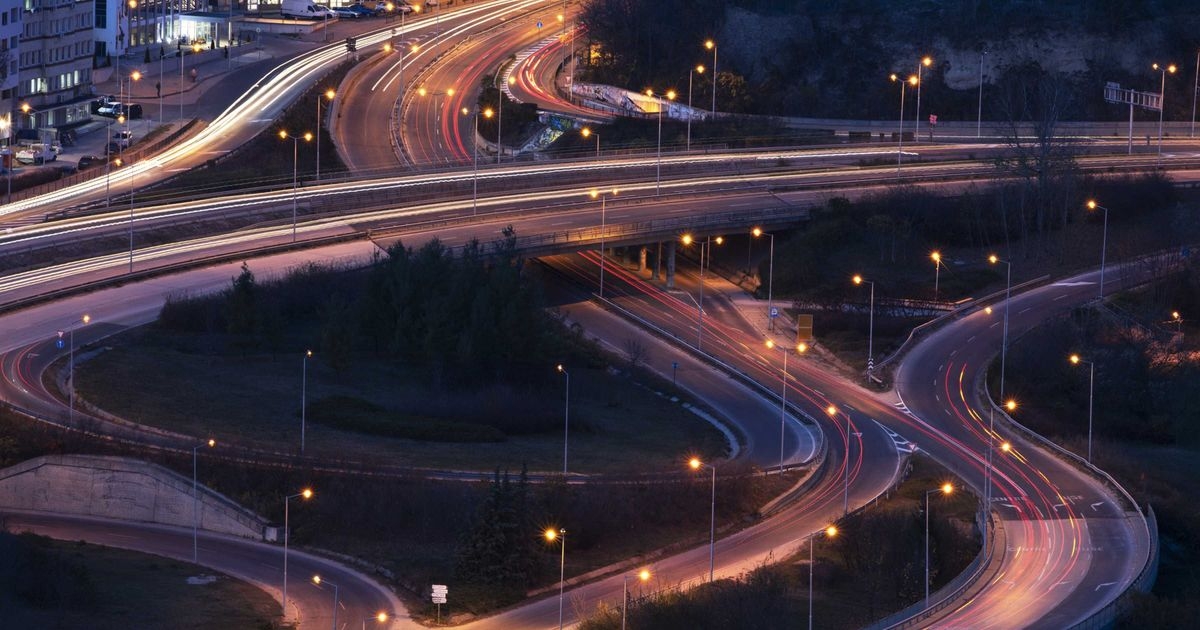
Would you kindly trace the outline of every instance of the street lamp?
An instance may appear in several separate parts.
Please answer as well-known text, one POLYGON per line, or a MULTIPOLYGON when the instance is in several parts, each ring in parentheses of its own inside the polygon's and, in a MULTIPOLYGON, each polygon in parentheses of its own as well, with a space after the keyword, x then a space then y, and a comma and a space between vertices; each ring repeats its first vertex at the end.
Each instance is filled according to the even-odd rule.
POLYGON ((334 591, 333 603, 332 630, 338 630, 337 621, 337 611, 339 602, 338 589, 338 585, 323 579, 318 575, 314 575, 312 579, 313 584, 319 588, 323 584, 333 587, 334 591))
POLYGON ((601 202, 600 255, 599 294, 600 299, 604 297, 605 260, 606 254, 605 246, 606 226, 606 198, 610 195, 618 195, 618 190, 614 188, 608 193, 604 193, 596 189, 592 189, 589 194, 592 199, 600 198, 601 202))
POLYGON ((566 529, 559 529, 549 528, 544 531, 545 539, 551 544, 558 540, 561 549, 560 562, 559 624, 559 630, 563 629, 563 594, 565 582, 565 539, 566 529))
POLYGON ((192 448, 193 456, 193 563, 198 563, 198 529, 199 513, 197 483, 197 454, 198 450, 207 446, 210 448, 215 447, 215 440, 211 439, 192 448))
POLYGON ((1090 464, 1092 460, 1092 450, 1094 394, 1094 384, 1095 364, 1093 361, 1083 359, 1077 354, 1073 354, 1068 358, 1073 366, 1082 363, 1089 365, 1089 388, 1088 439, 1087 460, 1090 464))
MULTIPOLYGON (((622 630, 626 629, 627 612, 628 604, 628 584, 629 574, 623 574, 623 591, 622 614, 622 621, 621 626, 622 630)), ((637 573, 637 578, 643 583, 649 580, 651 576, 650 570, 643 569, 637 573)))
POLYGON ((91 321, 90 315, 84 314, 80 319, 75 321, 69 329, 69 405, 69 418, 73 423, 73 417, 75 384, 73 376, 74 374, 74 368, 73 353, 75 344, 73 338, 74 331, 79 323, 86 325, 91 321))
MULTIPOLYGON (((783 354, 783 365, 781 375, 781 381, 782 387, 781 396, 780 453, 780 458, 779 469, 781 474, 783 473, 784 463, 784 453, 786 414, 786 406, 788 383, 787 363, 790 352, 788 347, 781 347, 783 354)), ((807 344, 801 343, 796 346, 797 353, 802 354, 806 352, 807 348, 807 344)), ((773 349, 777 346, 773 340, 768 339, 765 346, 769 349, 773 349)))
MULTIPOLYGON (((700 243, 700 254, 699 299, 697 302, 698 312, 698 333, 697 350, 701 350, 702 344, 703 322, 703 306, 705 283, 705 252, 708 252, 709 263, 711 266, 711 247, 714 239, 710 236, 700 243)), ((682 245, 689 246, 696 240, 690 234, 684 234, 681 238, 682 245)), ((714 242, 718 245, 723 244, 724 240, 722 236, 717 236, 714 242)))
POLYGON ((296 242, 297 236, 297 190, 298 144, 299 140, 302 139, 307 142, 312 140, 314 134, 307 132, 301 136, 291 135, 285 130, 279 130, 279 137, 284 140, 291 139, 294 145, 293 164, 293 193, 292 198, 293 204, 293 219, 292 242, 296 242))
MULTIPOLYGON (((774 233, 764 233, 760 227, 754 227, 751 232, 752 236, 756 238, 765 234, 770 238, 769 253, 769 267, 768 290, 768 331, 772 331, 774 318, 773 297, 773 265, 774 233)), ((748 261, 749 259, 749 246, 748 248, 748 261)))
POLYGON ((1183 319, 1179 311, 1172 311, 1171 315, 1171 319, 1169 323, 1175 323, 1177 327, 1177 334, 1181 334, 1181 330, 1183 319))
POLYGON ((1089 200, 1086 205, 1089 210, 1100 209, 1104 211, 1103 217, 1103 222, 1100 283, 1099 288, 1099 297, 1103 300, 1104 292, 1105 266, 1106 252, 1107 226, 1108 208, 1099 205, 1093 200, 1089 200))
POLYGON ((599 158, 600 156, 600 134, 592 131, 589 127, 582 127, 581 134, 585 139, 594 134, 596 138, 596 157, 599 158))
POLYGON ((930 571, 929 548, 929 527, 930 495, 940 492, 946 495, 952 494, 954 487, 948 481, 938 488, 931 490, 925 492, 925 579, 925 591, 924 606, 927 610, 929 606, 929 586, 930 580, 929 575, 930 571))
POLYGON ((1165 77, 1167 73, 1175 74, 1177 67, 1173 64, 1162 66, 1156 62, 1151 67, 1156 71, 1160 71, 1161 75, 1160 94, 1159 106, 1160 114, 1160 118, 1158 128, 1158 153, 1161 157, 1162 148, 1163 128, 1163 115, 1165 108, 1165 77))
POLYGON ((868 350, 867 373, 869 378, 873 371, 873 317, 874 305, 875 283, 874 281, 864 279, 861 275, 856 275, 851 279, 855 285, 860 285, 866 283, 870 285, 869 327, 869 341, 868 350))
POLYGON ((712 99, 712 116, 715 121, 717 82, 717 46, 714 40, 710 39, 704 42, 705 48, 711 50, 713 54, 712 75, 713 90, 712 99))
POLYGON ((305 450, 306 424, 306 394, 307 372, 307 360, 313 356, 312 350, 306 350, 302 360, 302 385, 301 408, 302 423, 301 424, 301 455, 305 450))
MULTIPOLYGON (((993 451, 998 450, 1006 454, 1011 452, 1012 447, 1010 443, 1006 441, 1001 443, 998 447, 989 444, 994 438, 994 434, 992 431, 992 425, 994 414, 994 405, 989 405, 989 430, 986 467, 984 500, 985 510, 990 511, 991 507, 991 497, 992 477, 994 474, 993 451)), ((985 522, 982 532, 984 547, 986 548, 989 535, 989 529, 985 522)), ((1015 402, 1010 400, 1014 408, 1015 410, 1015 402)))
MULTIPOLYGON (((848 487, 850 467, 850 433, 851 424, 848 412, 846 418, 846 429, 844 433, 845 445, 844 487, 844 514, 848 514, 848 487)), ((832 421, 836 422, 836 416, 839 410, 835 405, 831 404, 826 407, 825 411, 832 421)), ((861 433, 856 432, 854 436, 861 436, 861 433)))
POLYGON ((919 130, 921 118, 920 117, 921 74, 924 67, 929 67, 932 63, 931 57, 925 56, 920 61, 917 67, 918 71, 916 78, 917 93, 916 112, 916 123, 914 137, 914 143, 919 142, 919 130))
POLYGON ((1011 262, 999 258, 995 254, 991 254, 988 259, 991 264, 1005 264, 1006 271, 1005 309, 1003 323, 1002 358, 1000 382, 1000 398, 1003 399, 1005 390, 1006 357, 1007 349, 1008 327, 1011 285, 1011 262))
POLYGON ((705 67, 702 65, 698 65, 693 68, 689 69, 688 109, 687 122, 687 134, 686 149, 690 152, 690 134, 691 122, 693 74, 703 74, 705 67))
POLYGON ((375 615, 368 617, 364 617, 362 625, 362 630, 366 630, 366 625, 368 620, 374 620, 382 624, 388 622, 389 616, 385 611, 380 611, 375 615))
POLYGON ((367 622, 373 619, 382 624, 388 623, 388 613, 380 611, 371 616, 362 618, 362 630, 367 630, 367 622))
MULTIPOLYGON (((472 215, 475 216, 477 212, 477 194, 478 172, 478 150, 477 139, 479 132, 479 120, 480 110, 475 107, 474 114, 474 121, 473 134, 471 140, 471 144, 473 151, 473 186, 472 215)), ((491 108, 487 108, 482 111, 484 117, 490 119, 494 113, 491 108)), ((464 107, 461 111, 463 115, 469 115, 471 111, 464 107)))
POLYGON ((570 376, 569 371, 561 364, 557 364, 557 370, 565 376, 564 422, 564 438, 563 461, 563 469, 564 481, 568 472, 568 450, 569 428, 569 394, 570 376))
POLYGON ((983 65, 984 59, 989 52, 985 50, 981 52, 979 66, 979 80, 978 101, 977 124, 977 138, 981 138, 982 102, 983 87, 984 83, 983 78, 983 65))
POLYGON ((899 83, 901 88, 900 110, 899 123, 897 166, 897 176, 899 176, 902 158, 904 115, 904 111, 905 91, 906 85, 919 86, 919 79, 915 76, 911 76, 906 80, 902 80, 894 73, 889 76, 891 81, 899 83))
MULTIPOLYGON (((184 100, 183 95, 185 59, 185 55, 180 51, 180 86, 179 90, 180 102, 179 111, 180 123, 183 124, 184 110, 184 100)), ((197 54, 201 51, 202 47, 199 43, 193 43, 191 47, 193 54, 197 54)))
MULTIPOLYGON (((656 176, 656 195, 660 194, 661 177, 662 135, 662 121, 664 108, 664 104, 660 98, 658 101, 658 120, 657 143, 656 176)), ((668 101, 673 101, 676 95, 675 90, 668 90, 665 95, 668 101)), ((645 93, 648 97, 654 97, 654 93, 652 89, 647 89, 645 93)))
POLYGON ((712 488, 711 493, 710 516, 710 572, 709 581, 712 582, 714 578, 715 566, 715 493, 715 476, 716 470, 714 465, 703 463, 699 458, 693 457, 688 462, 689 467, 693 470, 698 470, 702 467, 708 467, 711 471, 711 480, 712 488))
POLYGON ((440 136, 440 120, 441 112, 438 106, 438 97, 454 96, 455 92, 455 88, 448 88, 443 92, 430 92, 423 86, 418 88, 418 96, 423 97, 430 96, 434 97, 435 121, 435 127, 436 135, 440 136))
POLYGON ((289 501, 294 498, 310 499, 314 494, 313 490, 309 488, 305 488, 300 493, 285 496, 285 515, 284 538, 283 579, 283 615, 286 620, 287 616, 287 590, 288 580, 287 578, 289 538, 289 501))
POLYGON ((808 612, 808 624, 809 630, 813 630, 813 569, 815 562, 814 550, 815 544, 815 537, 819 534, 823 534, 828 538, 833 538, 838 534, 838 530, 834 525, 829 525, 825 529, 812 533, 808 536, 810 552, 809 575, 808 612))
POLYGON ((940 266, 942 265, 940 252, 936 251, 933 251, 930 256, 932 261, 935 263, 935 292, 934 301, 937 302, 939 291, 939 284, 940 266))
POLYGON ((321 162, 320 157, 321 139, 320 135, 321 127, 321 119, 322 97, 331 102, 337 93, 331 88, 326 90, 323 94, 318 95, 316 102, 316 129, 318 130, 316 136, 316 172, 315 177, 317 181, 320 181, 320 172, 321 162))

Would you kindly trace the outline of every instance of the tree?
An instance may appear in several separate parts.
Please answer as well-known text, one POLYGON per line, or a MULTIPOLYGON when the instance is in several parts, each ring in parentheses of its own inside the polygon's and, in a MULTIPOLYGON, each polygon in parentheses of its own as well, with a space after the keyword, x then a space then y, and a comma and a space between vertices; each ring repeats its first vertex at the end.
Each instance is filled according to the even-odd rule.
POLYGON ((229 334, 245 336, 253 334, 256 330, 258 290, 254 275, 250 270, 247 263, 243 261, 240 274, 231 280, 231 286, 226 295, 226 316, 229 334))

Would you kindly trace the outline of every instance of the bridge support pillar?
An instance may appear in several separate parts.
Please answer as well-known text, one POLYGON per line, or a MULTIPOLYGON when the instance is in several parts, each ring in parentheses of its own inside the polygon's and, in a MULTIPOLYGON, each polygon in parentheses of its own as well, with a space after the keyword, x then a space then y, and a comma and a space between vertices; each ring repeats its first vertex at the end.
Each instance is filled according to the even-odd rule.
POLYGON ((676 244, 674 240, 667 242, 666 264, 667 268, 666 273, 666 289, 673 289, 675 280, 675 266, 676 244))
POLYGON ((647 266, 648 248, 645 246, 641 246, 639 249, 638 265, 638 269, 639 273, 643 273, 647 270, 647 266))
POLYGON ((654 274, 652 279, 657 280, 662 278, 662 271, 663 251, 662 242, 657 242, 657 250, 655 258, 655 265, 654 274))

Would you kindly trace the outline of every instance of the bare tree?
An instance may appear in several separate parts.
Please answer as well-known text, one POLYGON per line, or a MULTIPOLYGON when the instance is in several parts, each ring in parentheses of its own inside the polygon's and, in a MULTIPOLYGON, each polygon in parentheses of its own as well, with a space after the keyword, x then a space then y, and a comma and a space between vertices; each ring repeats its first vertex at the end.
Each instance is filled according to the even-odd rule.
POLYGON ((624 347, 630 368, 636 368, 649 358, 649 353, 648 349, 641 341, 636 338, 630 337, 625 342, 624 347))

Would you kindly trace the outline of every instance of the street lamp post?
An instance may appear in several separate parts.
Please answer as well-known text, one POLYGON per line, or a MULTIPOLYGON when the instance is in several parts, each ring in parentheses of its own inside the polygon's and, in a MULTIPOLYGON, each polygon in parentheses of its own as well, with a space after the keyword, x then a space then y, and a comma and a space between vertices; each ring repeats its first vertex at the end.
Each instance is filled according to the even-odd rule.
POLYGON ((931 65, 932 61, 931 57, 925 56, 920 61, 917 66, 918 72, 916 77, 917 81, 916 122, 914 136, 914 143, 919 142, 919 136, 920 120, 921 113, 920 109, 921 93, 921 75, 923 67, 927 67, 931 65))
POLYGON ((374 620, 382 624, 388 622, 389 616, 385 611, 381 611, 375 615, 368 617, 363 618, 362 626, 362 630, 366 630, 366 625, 368 620, 374 620))
POLYGON ((934 250, 931 254, 931 259, 935 264, 935 290, 934 301, 938 301, 939 289, 939 280, 941 261, 941 257, 940 252, 934 250))
POLYGON ((1156 71, 1160 71, 1161 75, 1159 108, 1160 112, 1160 118, 1158 128, 1158 153, 1161 157, 1162 149, 1163 127, 1163 117, 1165 109, 1165 77, 1167 73, 1175 74, 1177 67, 1173 64, 1162 66, 1156 62, 1151 67, 1156 71))
MULTIPOLYGON (((992 480, 994 473, 993 451, 998 449, 1004 453, 1009 453, 1012 449, 1010 442, 1002 442, 998 447, 990 445, 994 437, 993 425, 994 413, 994 405, 989 405, 989 429, 985 478, 984 507, 986 511, 990 512, 992 480)), ((989 536, 989 530, 986 521, 982 529, 983 545, 986 549, 989 536)), ((1015 410, 1015 402, 1010 401, 1014 408, 1015 410)))
POLYGON ((206 447, 215 447, 215 440, 210 439, 206 442, 198 445, 192 448, 193 456, 193 563, 198 563, 198 531, 199 511, 197 483, 197 453, 199 449, 206 447))
POLYGON ((336 93, 331 87, 317 97, 316 104, 316 170, 315 177, 317 181, 320 181, 320 175, 321 161, 320 157, 321 139, 321 119, 322 97, 332 102, 336 93))
POLYGON ((693 74, 703 74, 705 69, 703 65, 698 65, 693 68, 689 69, 688 107, 687 124, 687 131, 686 150, 690 151, 690 137, 692 102, 693 74))
MULTIPOLYGON (((756 238, 766 234, 769 238, 769 262, 768 285, 768 309, 767 313, 768 317, 768 331, 773 331, 774 327, 773 306, 773 265, 774 233, 765 233, 760 227, 754 227, 751 232, 752 236, 756 238)), ((749 257, 749 248, 748 250, 748 259, 749 257)))
POLYGON ((1101 268, 1099 290, 1099 297, 1103 300, 1104 292, 1106 257, 1107 223, 1108 208, 1099 205, 1093 200, 1089 200, 1086 205, 1089 210, 1099 209, 1104 211, 1103 218, 1102 246, 1101 257, 1101 268))
MULTIPOLYGON (((782 475, 784 468, 784 464, 786 412, 786 406, 788 385, 787 381, 788 377, 787 365, 790 352, 789 348, 785 347, 781 347, 783 354, 783 363, 781 375, 781 398, 780 451, 779 470, 782 475)), ((807 349, 807 345, 803 343, 799 343, 796 347, 797 353, 801 354, 805 353, 807 349)), ((768 339, 765 346, 769 349, 773 349, 777 346, 773 340, 768 339)))
POLYGON ((823 530, 811 533, 808 537, 809 541, 810 555, 809 574, 808 613, 808 626, 809 630, 813 630, 813 582, 814 576, 813 569, 815 562, 814 549, 816 536, 823 533, 828 538, 832 538, 836 536, 838 532, 837 527, 830 525, 823 530))
MULTIPOLYGON (((477 107, 474 111, 474 122, 471 142, 473 157, 473 185, 472 214, 474 217, 477 213, 477 195, 478 173, 478 150, 477 139, 479 131, 479 119, 480 111, 477 107)), ((490 119, 494 113, 491 108, 487 108, 482 111, 485 118, 490 119)), ((463 115, 470 115, 470 110, 465 107, 461 109, 463 115)))
POLYGON ((1092 461, 1093 428, 1094 390, 1094 385, 1095 365, 1094 361, 1082 359, 1078 354, 1072 354, 1069 358, 1070 362, 1075 365, 1082 363, 1089 365, 1089 394, 1088 417, 1088 436, 1087 459, 1090 465, 1092 461))
POLYGON ((313 491, 309 488, 305 488, 301 492, 294 495, 285 496, 285 515, 284 538, 283 579, 283 616, 286 621, 288 615, 287 611, 288 561, 289 535, 289 503, 292 498, 301 498, 308 501, 313 495, 313 491))
POLYGON ((568 370, 561 364, 557 364, 557 370, 565 376, 564 405, 564 436, 563 459, 563 474, 565 479, 568 472, 568 451, 569 429, 569 410, 570 408, 569 397, 570 375, 568 370))
POLYGON ((715 41, 711 39, 704 41, 705 48, 711 50, 713 53, 712 76, 713 76, 712 83, 713 84, 712 88, 713 92, 712 97, 712 116, 715 121, 717 82, 717 46, 715 41))
POLYGON ((989 52, 985 50, 981 52, 979 67, 979 80, 978 101, 977 124, 977 138, 981 138, 982 103, 983 85, 984 87, 983 74, 983 65, 984 59, 989 52))
MULTIPOLYGON (((656 172, 656 195, 660 194, 661 178, 662 136, 662 123, 664 107, 664 102, 660 98, 658 101, 658 118, 656 172)), ((673 101, 676 95, 675 90, 668 90, 665 95, 668 101, 673 101)), ((645 94, 649 97, 654 97, 653 90, 648 89, 645 94)))
MULTIPOLYGON (((628 602, 628 584, 629 574, 623 574, 623 589, 622 612, 622 621, 621 626, 622 630, 626 629, 628 602)), ((650 571, 643 569, 637 574, 637 578, 642 582, 646 582, 650 577, 650 571)))
MULTIPOLYGON (((844 437, 845 453, 844 480, 844 500, 843 513, 848 515, 848 494, 850 463, 850 436, 851 422, 848 412, 846 415, 846 429, 843 433, 844 437)), ((831 404, 826 407, 825 411, 832 421, 836 422, 836 417, 839 411, 836 406, 831 404)), ((854 436, 861 436, 861 433, 855 431, 854 436)))
POLYGON ((301 454, 305 453, 306 427, 306 394, 307 372, 307 360, 313 356, 312 350, 306 350, 302 360, 302 384, 301 407, 301 454))
POLYGON ((1011 287, 1011 262, 1000 258, 993 254, 988 259, 991 264, 1004 264, 1006 268, 1005 313, 1004 311, 1003 326, 1002 355, 1000 383, 1000 398, 1004 399, 1005 387, 1006 362, 1008 331, 1008 327, 1011 287))
POLYGON ((618 190, 614 188, 610 192, 606 193, 602 192, 597 189, 593 189, 589 192, 589 196, 593 199, 599 198, 601 202, 600 254, 599 293, 599 297, 603 299, 604 295, 605 262, 606 254, 605 246, 606 226, 606 198, 610 195, 618 195, 618 190))
POLYGON ((949 483, 945 483, 941 487, 931 490, 925 492, 925 580, 924 606, 927 610, 929 606, 930 563, 929 554, 929 525, 930 497, 932 494, 940 492, 946 495, 953 493, 953 486, 949 483))
POLYGON ((899 177, 902 159, 903 139, 905 90, 906 84, 916 86, 920 84, 916 76, 911 76, 906 80, 902 80, 894 73, 890 75, 890 80, 900 84, 901 89, 898 142, 897 165, 897 176, 899 177))
POLYGON ((292 242, 296 242, 297 236, 297 203, 298 181, 297 173, 298 165, 298 143, 301 138, 307 142, 312 140, 314 134, 307 132, 301 136, 291 135, 285 130, 279 130, 279 138, 286 140, 291 139, 294 145, 293 162, 293 190, 292 201, 293 211, 292 242))
POLYGON ((581 130, 581 134, 585 139, 592 135, 594 135, 596 139, 595 141, 596 145, 596 157, 599 158, 600 156, 600 134, 592 131, 589 127, 583 127, 581 130))
POLYGON ((869 339, 868 350, 867 373, 869 378, 873 371, 873 321, 875 282, 870 280, 866 280, 860 275, 855 275, 852 279, 855 285, 859 285, 866 283, 870 285, 869 320, 869 339))
POLYGON ((334 630, 338 630, 337 621, 337 611, 339 603, 339 594, 338 585, 323 579, 318 575, 314 575, 312 579, 314 585, 319 587, 323 584, 334 587, 332 624, 330 629, 334 630))
POLYGON ((711 482, 710 523, 710 572, 709 581, 712 582, 714 578, 715 568, 715 474, 716 470, 714 465, 703 463, 699 458, 693 457, 688 462, 689 467, 693 470, 698 470, 702 467, 708 467, 711 471, 711 482))
POLYGON ((565 580, 565 539, 566 529, 558 529, 550 528, 545 530, 544 535, 547 541, 552 543, 558 539, 560 547, 560 572, 559 605, 559 630, 563 629, 563 599, 565 580))
POLYGON ((74 362, 73 358, 74 344, 73 336, 76 324, 81 323, 86 326, 91 320, 90 315, 84 314, 80 319, 73 323, 69 331, 69 385, 68 389, 69 395, 69 418, 73 423, 74 395, 75 390, 74 373, 74 362))
MULTIPOLYGON (((710 236, 700 243, 700 255, 699 298, 697 302, 698 312, 698 339, 696 347, 698 351, 702 349, 703 319, 703 306, 705 283, 705 254, 707 249, 710 266, 711 264, 711 246, 714 239, 710 236)), ((686 246, 690 245, 694 240, 690 234, 686 234, 681 237, 681 242, 686 246)), ((723 237, 717 236, 715 240, 717 245, 723 244, 723 237)))

